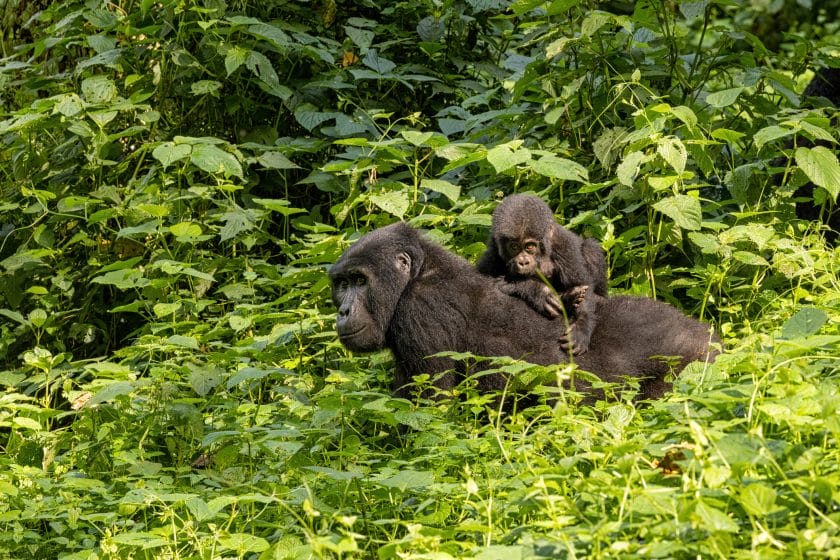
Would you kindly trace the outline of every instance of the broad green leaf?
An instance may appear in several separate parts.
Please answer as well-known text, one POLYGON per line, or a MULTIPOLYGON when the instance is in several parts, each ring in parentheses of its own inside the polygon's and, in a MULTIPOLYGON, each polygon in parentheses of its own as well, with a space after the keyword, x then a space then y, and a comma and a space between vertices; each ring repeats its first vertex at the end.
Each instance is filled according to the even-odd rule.
POLYGON ((327 121, 334 119, 342 113, 330 112, 319 112, 315 106, 307 103, 303 103, 294 110, 294 115, 299 124, 310 131, 327 121))
POLYGON ((713 107, 718 108, 726 107, 732 105, 737 99, 744 89, 741 87, 736 87, 709 94, 706 99, 706 102, 713 107))
POLYGON ((762 483, 756 482, 743 487, 740 492, 739 501, 742 506, 748 514, 762 518, 775 511, 776 507, 777 492, 771 487, 762 483))
POLYGON ((426 189, 431 190, 442 194, 448 198, 452 203, 457 202, 460 195, 460 186, 452 184, 449 181, 433 179, 422 179, 420 187, 426 189))
POLYGON ((700 203, 697 198, 686 195, 676 195, 671 197, 665 198, 657 202, 653 205, 654 209, 668 216, 675 224, 684 229, 689 230, 700 230, 702 222, 702 211, 700 203))
POLYGON ((773 125, 760 129, 753 137, 756 146, 759 150, 767 143, 777 139, 792 135, 793 131, 790 129, 779 127, 781 126, 773 125))
POLYGON ((689 240, 702 250, 701 251, 705 254, 715 254, 720 247, 717 237, 713 235, 693 231, 688 234, 689 240))
POLYGON ((281 153, 276 151, 265 151, 257 158, 257 162, 265 168, 276 169, 296 169, 300 167, 294 163, 281 153))
POLYGON ((344 27, 345 32, 354 44, 359 47, 360 52, 365 53, 371 45, 375 35, 373 31, 362 29, 348 25, 344 27))
POLYGON ((697 125, 698 121, 696 114, 688 107, 684 106, 677 106, 672 108, 672 113, 690 128, 692 128, 697 125))
POLYGON ((116 397, 131 393, 134 389, 134 382, 130 381, 119 381, 108 384, 103 388, 98 390, 92 398, 87 402, 85 406, 91 406, 105 402, 113 401, 116 397))
POLYGON ((553 155, 546 155, 535 161, 531 162, 530 166, 533 170, 541 175, 557 179, 584 182, 588 182, 588 172, 586 168, 573 161, 553 155))
POLYGON ((816 334, 825 324, 828 320, 827 314, 820 309, 812 307, 803 307, 783 324, 781 331, 781 337, 787 339, 804 338, 816 334))
POLYGON ((410 489, 423 488, 427 487, 434 483, 435 478, 433 472, 429 471, 418 471, 407 469, 401 471, 395 475, 382 480, 376 481, 380 484, 387 487, 396 488, 402 491, 410 489))
POLYGON ((219 367, 209 366, 191 368, 191 372, 189 376, 189 383, 196 394, 203 397, 207 395, 211 390, 220 385, 223 379, 224 373, 219 367))
POLYGON ((252 322, 250 318, 239 315, 231 315, 228 319, 229 324, 231 328, 238 332, 243 330, 251 326, 252 322))
POLYGON ((379 56, 376 49, 370 49, 365 55, 362 60, 363 64, 375 72, 380 75, 386 74, 390 72, 396 67, 395 63, 385 58, 379 56))
POLYGON ((769 266, 769 264, 765 258, 758 254, 747 251, 740 250, 733 252, 732 257, 736 260, 743 263, 754 266, 769 266))
POLYGON ((261 537, 246 533, 234 533, 226 535, 222 535, 218 537, 218 541, 222 547, 236 551, 240 554, 251 553, 259 553, 268 549, 270 545, 268 541, 261 537))
POLYGON ((167 167, 176 161, 189 157, 192 151, 192 147, 188 144, 176 144, 173 142, 164 142, 153 150, 152 155, 156 159, 165 167, 167 167))
POLYGON ((371 194, 368 198, 370 201, 383 210, 401 219, 402 219, 409 207, 409 201, 406 194, 398 192, 383 192, 381 193, 371 194))
POLYGON ((97 104, 104 104, 113 100, 117 95, 117 89, 113 81, 109 78, 105 76, 93 76, 82 81, 81 88, 83 96, 88 103, 97 104))
POLYGON ((226 177, 235 176, 239 178, 243 178, 243 171, 239 162, 233 154, 224 151, 214 145, 206 144, 198 144, 194 146, 190 155, 190 161, 199 168, 209 173, 217 174, 221 173, 226 177))
POLYGON ((279 213, 284 216, 305 212, 303 209, 290 207, 289 202, 283 199, 253 199, 253 202, 271 211, 279 213))
POLYGON ((119 533, 111 537, 114 543, 129 546, 138 547, 142 549, 158 548, 168 544, 167 540, 153 533, 145 532, 131 532, 127 533, 119 533))
POLYGON ((75 115, 82 111, 84 107, 84 103, 78 95, 74 93, 65 94, 58 96, 59 100, 54 107, 54 110, 65 116, 70 117, 75 115))
POLYGON ((248 32, 254 36, 266 40, 268 43, 282 51, 287 47, 292 44, 290 37, 281 29, 277 26, 262 22, 254 23, 248 27, 248 32))
POLYGON ((106 274, 93 278, 90 282, 102 284, 112 285, 119 289, 125 290, 133 288, 140 288, 146 286, 150 283, 148 279, 144 277, 142 271, 135 269, 124 269, 107 272, 106 274))
POLYGON ((497 173, 501 173, 510 169, 517 165, 527 162, 531 160, 531 152, 526 148, 522 148, 514 149, 510 143, 495 146, 487 152, 486 160, 495 168, 497 173))
POLYGON ((169 227, 171 233, 177 237, 196 237, 202 234, 202 230, 199 224, 192 222, 180 222, 182 223, 175 224, 169 227))
POLYGON ((604 131, 593 143, 593 150, 597 158, 603 167, 610 168, 619 156, 626 137, 626 128, 622 127, 615 127, 604 131))
POLYGON ((234 46, 227 51, 224 62, 228 77, 239 68, 248 59, 249 50, 238 46, 234 46))
POLYGON ((209 94, 214 95, 218 93, 222 86, 221 82, 213 80, 199 80, 199 81, 192 83, 189 90, 195 95, 205 95, 209 94))
POLYGON ((15 416, 13 419, 13 424, 20 428, 32 430, 38 432, 42 430, 40 423, 36 420, 27 417, 21 416, 15 416))
POLYGON ((178 335, 172 335, 166 339, 166 343, 167 342, 173 345, 191 349, 198 350, 199 346, 198 342, 196 338, 190 336, 178 335))
POLYGON ((678 174, 682 174, 685 170, 687 159, 687 152, 683 143, 677 138, 662 138, 657 145, 657 152, 678 174))
POLYGON ((822 146, 811 148, 799 147, 795 153, 795 159, 798 166, 813 183, 823 188, 830 194, 831 198, 836 200, 840 192, 840 165, 836 154, 827 148, 822 146))
POLYGON ((169 318, 181 308, 181 303, 177 302, 175 303, 158 303, 153 306, 153 310, 157 318, 169 318))
POLYGON ((709 505, 702 501, 698 500, 696 504, 693 517, 701 528, 711 533, 724 532, 737 533, 740 529, 739 525, 725 513, 709 505))
POLYGON ((640 165, 647 160, 647 156, 643 153, 639 151, 634 151, 627 155, 618 166, 616 173, 620 183, 628 187, 632 186, 635 179, 639 171, 640 165))

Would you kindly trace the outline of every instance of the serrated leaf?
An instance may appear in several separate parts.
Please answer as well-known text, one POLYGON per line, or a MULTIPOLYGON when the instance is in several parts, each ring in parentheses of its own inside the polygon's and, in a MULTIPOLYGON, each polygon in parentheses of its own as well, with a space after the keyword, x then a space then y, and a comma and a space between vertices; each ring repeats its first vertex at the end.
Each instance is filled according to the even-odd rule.
POLYGON ((385 192, 381 193, 373 194, 368 197, 370 201, 383 210, 401 219, 402 219, 409 206, 409 202, 408 198, 405 194, 396 192, 385 192))
POLYGON ((747 513, 762 518, 773 512, 777 509, 775 505, 777 497, 777 493, 773 488, 762 483, 752 483, 742 488, 740 493, 739 500, 747 513))
POLYGON ((149 285, 149 280, 143 276, 141 271, 134 269, 123 269, 107 272, 106 274, 93 278, 90 282, 102 284, 112 285, 119 289, 125 290, 133 288, 139 288, 149 285))
POLYGON ((709 505, 702 501, 697 501, 694 512, 694 516, 701 528, 712 533, 717 532, 727 532, 736 533, 740 529, 737 523, 723 512, 709 505))
POLYGON ((684 229, 689 230, 700 230, 702 222, 702 211, 700 203, 698 199, 687 195, 676 195, 661 200, 653 205, 654 209, 668 216, 675 224, 684 229))
POLYGON ((246 533, 231 533, 233 534, 219 536, 218 540, 221 545, 226 548, 237 551, 238 553, 250 556, 244 553, 259 553, 268 549, 270 545, 268 541, 261 537, 246 533))
POLYGON ((432 179, 423 179, 421 182, 421 188, 428 189, 442 194, 448 198, 453 203, 457 201, 460 195, 460 186, 452 184, 449 181, 432 179))
POLYGON ((232 154, 224 151, 214 145, 206 144, 196 144, 192 149, 190 156, 190 161, 200 169, 213 174, 222 174, 226 177, 235 176, 239 178, 243 178, 243 170, 237 158, 232 154))
POLYGON ((247 59, 250 51, 241 47, 235 46, 228 50, 224 62, 228 77, 239 68, 247 59))
POLYGON ((795 314, 783 324, 781 331, 781 337, 785 339, 805 338, 814 335, 824 326, 828 319, 827 313, 817 308, 811 307, 804 307, 795 314))
POLYGON ((769 264, 766 259, 759 255, 748 251, 739 250, 732 253, 732 257, 739 262, 753 266, 768 266, 769 264))
POLYGON ((107 103, 113 100, 117 95, 117 89, 113 81, 109 78, 105 76, 93 76, 82 81, 81 88, 83 96, 88 103, 99 104, 107 103))
POLYGON ((160 162, 165 168, 169 166, 173 163, 182 159, 189 157, 192 151, 192 147, 188 144, 176 144, 173 142, 164 142, 153 150, 152 154, 154 158, 160 162))
POLYGON ((172 335, 166 339, 166 343, 167 342, 173 345, 191 349, 198 350, 199 346, 196 338, 190 336, 178 335, 172 335))
POLYGON ((640 166, 646 159, 646 155, 639 151, 634 151, 627 155, 618 166, 616 173, 620 183, 628 187, 632 186, 635 179, 639 171, 640 166))
POLYGON ((773 125, 771 126, 765 127, 756 132, 753 138, 757 148, 759 150, 766 144, 771 141, 791 135, 793 132, 791 129, 783 128, 779 126, 773 125))
POLYGON ((795 159, 798 166, 813 183, 827 191, 832 199, 836 199, 840 193, 840 164, 835 154, 827 148, 822 146, 811 148, 799 147, 795 153, 795 159))
POLYGON ((531 160, 531 152, 526 148, 519 148, 515 150, 509 143, 499 145, 492 148, 487 152, 486 159, 495 169, 497 173, 501 173, 517 165, 527 162, 531 160))
POLYGON ((713 107, 718 108, 726 107, 732 105, 737 99, 744 89, 741 87, 736 87, 712 93, 707 96, 706 102, 713 107))
POLYGON ((87 406, 91 406, 105 402, 109 402, 122 395, 131 393, 134 388, 134 383, 130 381, 120 381, 111 383, 103 388, 98 390, 94 396, 84 405, 87 406))
POLYGON ((593 143, 593 150, 597 158, 603 167, 610 168, 614 162, 619 157, 621 148, 626 137, 626 128, 622 127, 615 127, 604 131, 593 143))
POLYGON ((538 160, 531 163, 530 166, 533 170, 541 175, 557 179, 584 182, 588 182, 588 172, 586 168, 573 161, 550 154, 542 157, 538 160))
POLYGON ((662 138, 657 145, 657 152, 678 174, 682 174, 685 170, 687 159, 687 151, 682 141, 677 138, 662 138))

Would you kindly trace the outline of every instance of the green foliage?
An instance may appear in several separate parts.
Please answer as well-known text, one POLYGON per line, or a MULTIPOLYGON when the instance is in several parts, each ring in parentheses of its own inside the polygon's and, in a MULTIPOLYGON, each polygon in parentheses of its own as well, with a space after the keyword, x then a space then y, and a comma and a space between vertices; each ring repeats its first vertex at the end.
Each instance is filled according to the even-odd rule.
POLYGON ((818 235, 819 224, 795 218, 795 201, 830 209, 840 193, 837 110, 799 95, 815 68, 837 65, 838 24, 830 1, 816 1, 805 11, 795 3, 514 1, 197 3, 5 2, 0 67, 0 441, 0 556, 44 558, 280 558, 833 557, 838 549, 840 360, 840 254, 818 235), (478 395, 471 379, 439 402, 390 396, 391 362, 385 353, 353 356, 336 341, 326 269, 362 231, 405 218, 468 259, 481 253, 495 200, 511 191, 538 191, 570 229, 598 238, 608 252, 612 290, 661 297, 715 324, 729 348, 714 365, 685 369, 667 399, 638 407, 606 386, 610 400, 584 407, 575 393, 544 385, 582 372, 504 362, 495 365, 516 383, 504 395, 478 395), (523 386, 532 392, 529 409, 511 403, 523 386), (498 415, 500 400, 513 412, 498 415))

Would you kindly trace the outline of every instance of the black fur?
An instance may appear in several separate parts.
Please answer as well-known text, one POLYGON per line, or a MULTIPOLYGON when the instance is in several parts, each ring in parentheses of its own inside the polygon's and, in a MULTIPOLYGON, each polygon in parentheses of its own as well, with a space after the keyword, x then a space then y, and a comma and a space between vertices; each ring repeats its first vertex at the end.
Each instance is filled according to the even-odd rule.
MULTIPOLYGON (((402 395, 415 374, 448 372, 437 379, 436 386, 447 391, 459 381, 454 359, 428 356, 445 351, 468 352, 482 356, 510 356, 538 364, 562 363, 570 359, 557 342, 566 333, 563 318, 552 319, 534 311, 526 302, 501 292, 498 282, 477 272, 468 262, 425 238, 420 232, 401 222, 367 234, 345 252, 330 270, 339 338, 346 347, 357 352, 389 348, 396 359, 395 391, 402 395)), ((660 397, 670 366, 650 356, 678 356, 680 364, 714 355, 709 346, 709 328, 666 304, 647 299, 623 297, 606 299, 593 294, 571 292, 563 301, 576 311, 584 304, 594 305, 597 327, 592 338, 590 351, 577 359, 581 367, 609 381, 625 376, 651 378, 643 382, 643 397, 660 397)), ((506 380, 500 375, 481 376, 478 387, 483 391, 504 388, 506 380)))
MULTIPOLYGON (((604 252, 599 243, 592 239, 585 239, 559 225, 548 205, 535 195, 514 194, 505 198, 494 211, 491 231, 485 252, 477 262, 476 268, 484 274, 495 277, 504 277, 507 284, 500 289, 524 300, 535 309, 551 317, 559 316, 563 310, 554 294, 555 290, 561 298, 564 292, 577 286, 588 285, 599 296, 607 296, 606 264, 604 252), (551 287, 528 281, 541 275, 550 283, 551 287), (526 249, 530 241, 533 250, 526 249), (512 241, 517 245, 511 249, 512 241)), ((576 355, 587 351, 594 327, 593 310, 586 299, 570 323, 568 337, 561 341, 565 350, 570 350, 576 355)))

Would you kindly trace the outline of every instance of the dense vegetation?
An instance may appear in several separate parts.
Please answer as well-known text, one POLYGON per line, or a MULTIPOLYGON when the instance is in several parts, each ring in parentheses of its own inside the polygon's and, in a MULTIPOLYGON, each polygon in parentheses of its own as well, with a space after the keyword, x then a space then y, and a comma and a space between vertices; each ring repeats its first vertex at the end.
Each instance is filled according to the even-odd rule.
MULTIPOLYGON (((715 0, 597 4, 594 0, 289 1, 237 1, 2 2, 0 81, 0 467, 0 558, 110 558, 397 558, 840 557, 840 253, 824 240, 821 221, 796 218, 795 203, 830 211, 840 192, 837 108, 801 94, 816 69, 840 66, 837 2, 715 0), (481 253, 495 201, 514 190, 539 192, 569 229, 600 239, 608 253, 611 291, 655 296, 715 325, 729 349, 712 367, 689 367, 665 400, 639 406, 626 395, 585 407, 573 392, 561 392, 559 400, 500 417, 468 381, 453 398, 431 402, 391 397, 389 355, 353 356, 337 343, 326 269, 360 232, 405 219, 470 260, 481 253)), ((497 365, 522 380, 567 376, 570 369, 497 365)))

